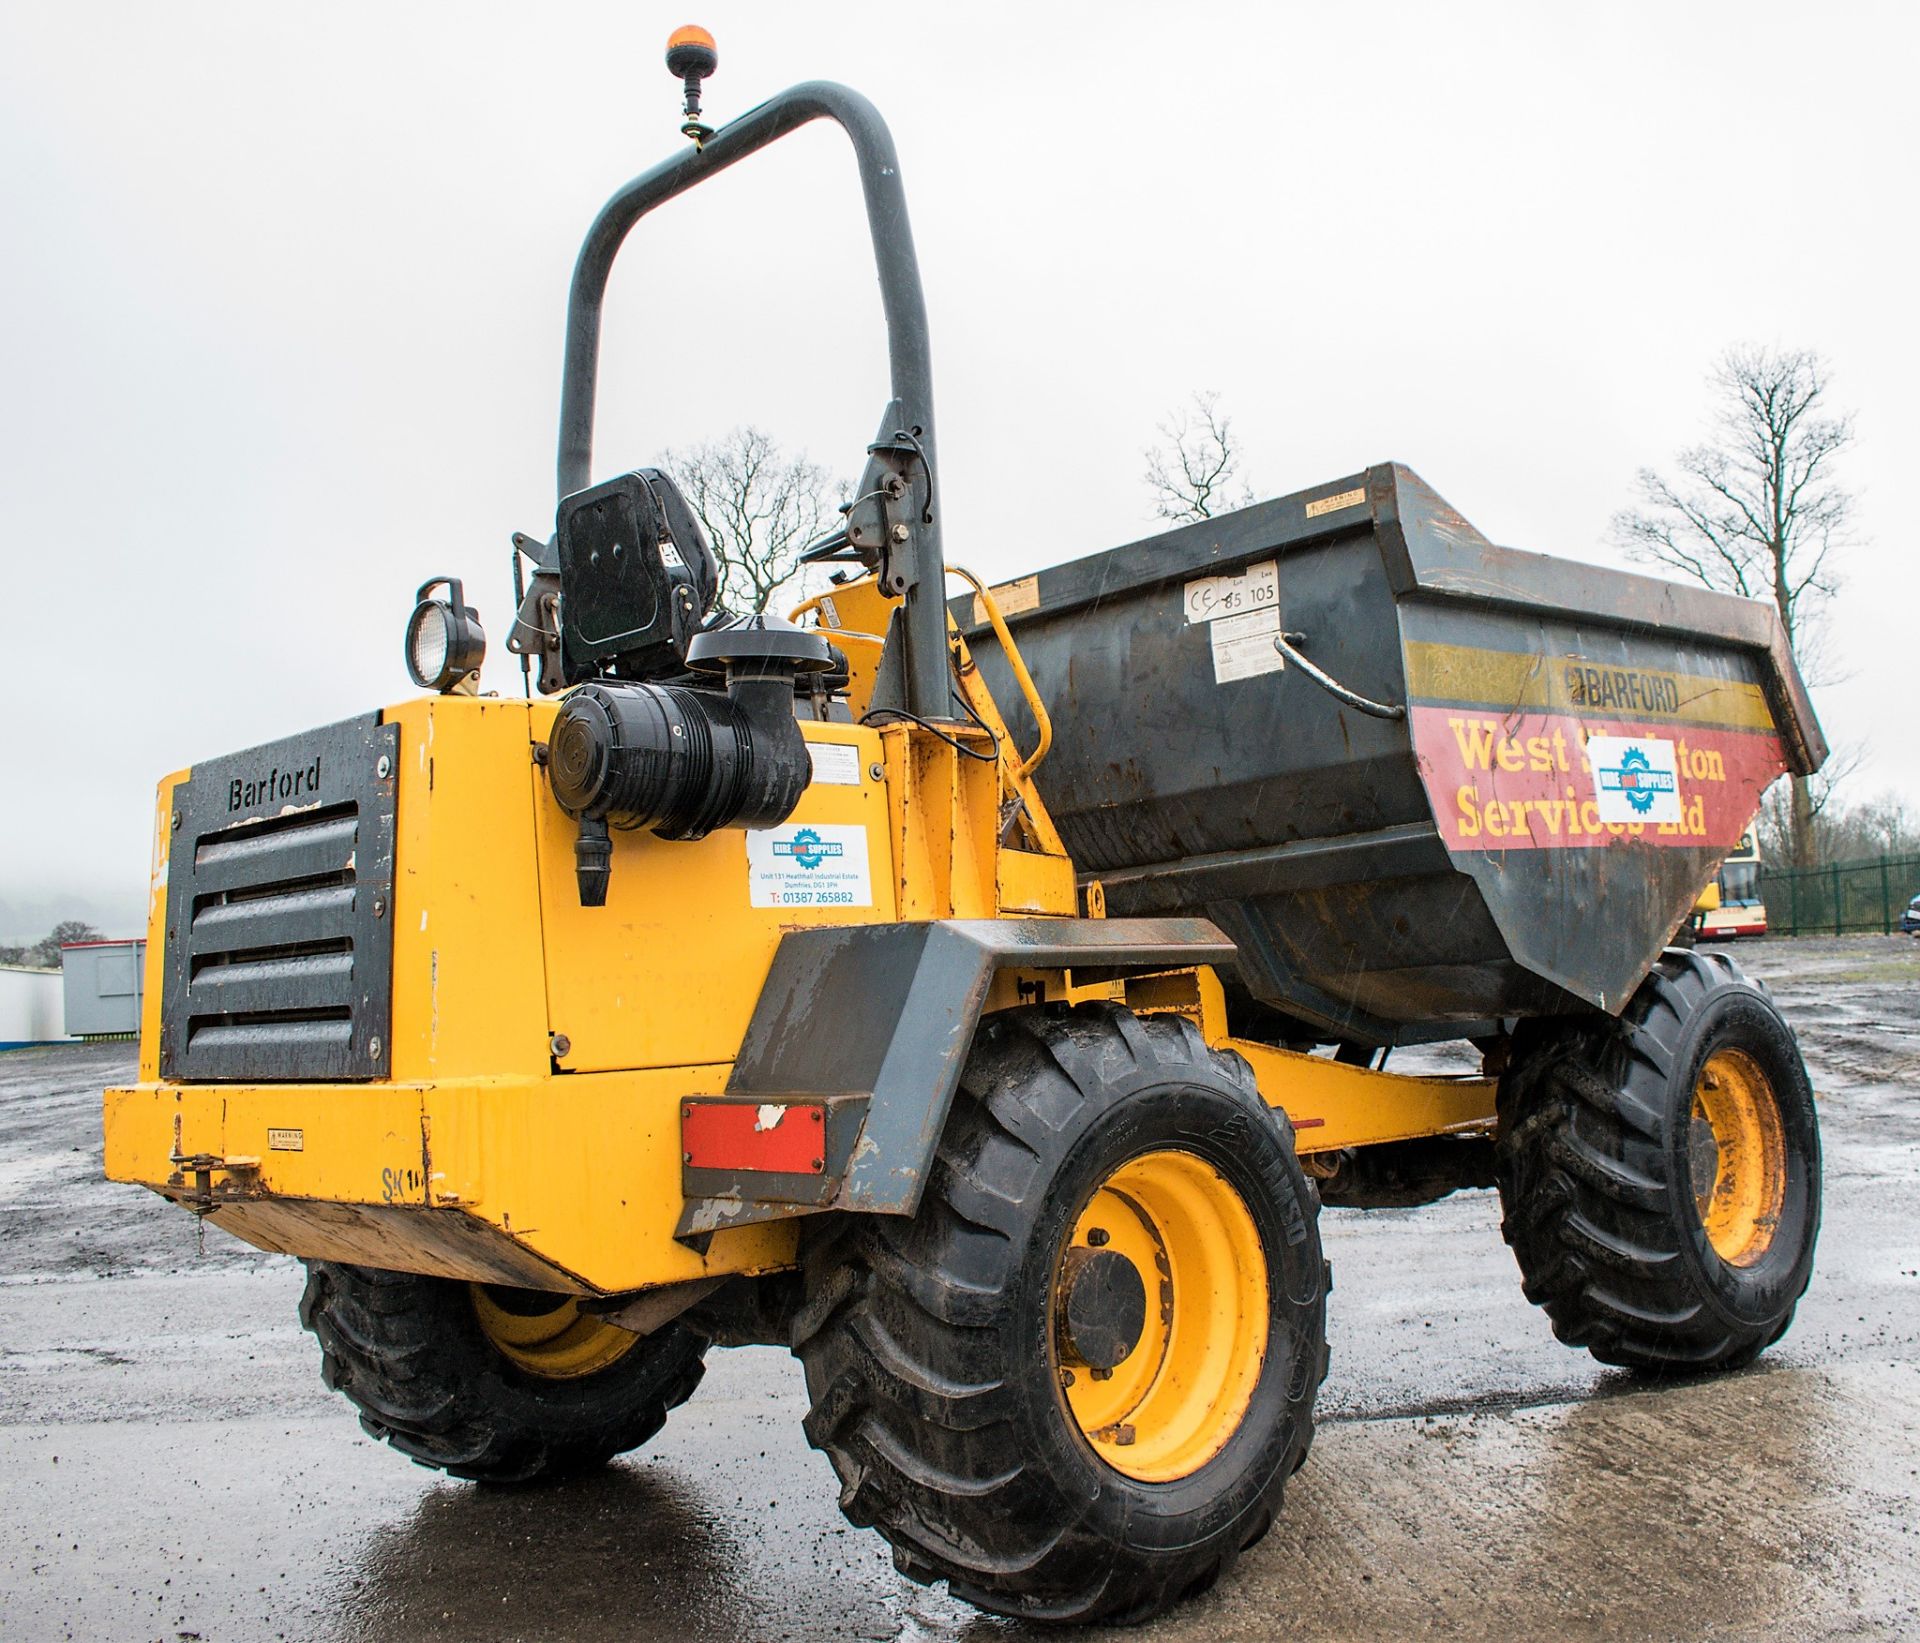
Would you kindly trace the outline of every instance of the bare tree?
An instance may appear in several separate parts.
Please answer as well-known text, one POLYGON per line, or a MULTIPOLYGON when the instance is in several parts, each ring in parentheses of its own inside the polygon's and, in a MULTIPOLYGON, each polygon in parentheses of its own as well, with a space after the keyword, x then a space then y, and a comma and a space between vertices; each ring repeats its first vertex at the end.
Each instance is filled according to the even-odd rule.
POLYGON ((836 488, 827 471, 801 453, 789 455, 767 433, 748 425, 690 448, 664 452, 663 465, 675 477, 699 519, 722 567, 721 602, 737 612, 765 612, 777 592, 795 578, 802 549, 825 533, 834 519, 836 488))
MULTIPOLYGON (((1845 543, 1854 498, 1835 476, 1835 460, 1853 440, 1852 418, 1826 412, 1827 365, 1813 352, 1748 345, 1728 350, 1709 377, 1717 402, 1711 439, 1678 455, 1674 480, 1647 468, 1638 475, 1639 506, 1616 514, 1614 538, 1637 555, 1719 590, 1771 601, 1777 609, 1789 647, 1809 679, 1818 674, 1821 609, 1837 589, 1834 556, 1845 543)), ((1794 778, 1789 799, 1789 842, 1793 864, 1808 865, 1813 860, 1815 809, 1811 779, 1794 778)))
POLYGON ((1850 813, 1837 799, 1839 791, 1865 762, 1865 748, 1855 742, 1835 742, 1821 770, 1805 781, 1808 852, 1804 858, 1795 854, 1796 784, 1792 781, 1776 782, 1764 795, 1755 826, 1764 859, 1794 866, 1816 866, 1835 859, 1836 817, 1843 818, 1850 813))
MULTIPOLYGON (((1833 802, 1833 790, 1828 788, 1816 813, 1816 867, 1877 857, 1920 854, 1920 812, 1895 792, 1887 791, 1857 804, 1833 802)), ((1772 847, 1785 848, 1790 817, 1783 787, 1770 791, 1758 823, 1763 855, 1772 847)))
POLYGON ((1897 855, 1920 853, 1920 814, 1897 793, 1889 790, 1849 809, 1844 816, 1845 830, 1836 829, 1837 836, 1832 849, 1833 859, 1839 859, 1842 851, 1856 859, 1876 854, 1897 855))
POLYGON ((1221 511, 1245 506, 1253 500, 1251 490, 1240 476, 1240 453, 1232 437, 1231 420, 1219 412, 1217 391, 1194 392, 1190 406, 1177 408, 1158 424, 1159 441, 1146 449, 1145 481, 1153 495, 1154 515, 1180 524, 1209 518, 1221 511))
POLYGON ((83 921, 71 920, 57 923, 50 933, 34 944, 17 946, 0 946, 0 963, 17 964, 46 969, 59 969, 62 963, 61 950, 64 944, 101 940, 101 932, 83 921))

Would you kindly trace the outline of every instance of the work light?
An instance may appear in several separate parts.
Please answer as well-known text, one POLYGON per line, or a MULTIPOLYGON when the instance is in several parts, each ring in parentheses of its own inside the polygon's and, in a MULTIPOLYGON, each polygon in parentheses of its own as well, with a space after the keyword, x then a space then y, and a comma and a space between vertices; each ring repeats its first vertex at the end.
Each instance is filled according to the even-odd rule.
POLYGON ((465 604, 462 583, 458 578, 437 577, 420 586, 406 632, 405 655, 409 673, 419 687, 443 693, 453 692, 477 674, 485 654, 485 636, 475 609, 465 604), (439 586, 449 590, 446 600, 428 597, 439 586))

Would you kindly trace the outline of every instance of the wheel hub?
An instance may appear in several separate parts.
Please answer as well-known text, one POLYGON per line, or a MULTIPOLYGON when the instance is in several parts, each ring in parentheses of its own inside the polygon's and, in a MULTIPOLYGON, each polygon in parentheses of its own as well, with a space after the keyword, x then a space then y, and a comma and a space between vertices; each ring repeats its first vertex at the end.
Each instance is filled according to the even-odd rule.
POLYGON ((1720 1149, 1711 1123, 1697 1112, 1689 1120, 1689 1161, 1691 1181, 1697 1203, 1704 1206, 1710 1202, 1720 1169, 1720 1149))
POLYGON ((1194 1473, 1225 1447, 1245 1416, 1265 1359, 1271 1302, 1265 1249, 1248 1203, 1218 1169, 1194 1153, 1170 1147, 1129 1157, 1097 1185, 1066 1238, 1050 1298, 1051 1332, 1063 1396, 1071 1416, 1097 1456, 1120 1473, 1144 1482, 1168 1482, 1194 1473))
POLYGON ((482 1333, 500 1354, 522 1371, 542 1379, 563 1380, 591 1375, 611 1365, 641 1339, 580 1311, 575 1297, 475 1283, 468 1288, 482 1333))
POLYGON ((1787 1182, 1786 1143, 1778 1100, 1762 1066, 1742 1049, 1722 1048, 1709 1057, 1697 1080, 1690 1121, 1688 1153, 1696 1208, 1713 1251, 1731 1266, 1744 1267, 1758 1262, 1770 1247, 1785 1204, 1787 1182))
POLYGON ((1127 1359, 1138 1344, 1145 1326, 1146 1290, 1139 1270, 1126 1256, 1112 1250, 1073 1248, 1067 1254, 1062 1280, 1063 1295, 1060 1310, 1060 1350, 1062 1361, 1073 1366, 1109 1371, 1127 1359))

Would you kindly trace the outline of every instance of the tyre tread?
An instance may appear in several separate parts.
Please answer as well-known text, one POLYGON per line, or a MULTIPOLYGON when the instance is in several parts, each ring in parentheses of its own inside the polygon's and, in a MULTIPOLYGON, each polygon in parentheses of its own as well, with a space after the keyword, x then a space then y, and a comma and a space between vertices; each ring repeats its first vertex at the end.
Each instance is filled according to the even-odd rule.
POLYGON ((1056 1485, 1032 1465, 1018 1430, 1014 1396, 993 1362, 989 1327, 1026 1251, 1018 1239, 1020 1199, 992 1174, 1025 1158, 1036 1173, 1076 1115, 1114 1076, 1206 1065, 1253 1094, 1252 1073, 1241 1058, 1213 1053, 1185 1017, 1142 1017, 1104 1005, 1068 1011, 1020 1010, 990 1017, 981 1027, 917 1216, 830 1235, 807 1258, 821 1298, 803 1305, 792 1337, 813 1396, 805 1427, 810 1443, 827 1451, 842 1481, 842 1506, 854 1522, 877 1527, 893 1545, 896 1567, 918 1582, 946 1581, 953 1595, 999 1613, 1062 1622, 1143 1620, 1218 1580, 1237 1554, 1264 1534, 1311 1439, 1311 1420, 1226 1550, 1211 1540, 1185 1554, 1158 1554, 1145 1575, 1081 1527, 1056 1485), (992 1523, 991 1546, 966 1525, 992 1523))
POLYGON ((1669 1179, 1666 1084, 1689 1020, 1717 988, 1751 985, 1727 955, 1670 947, 1618 1022, 1535 1037, 1501 1080, 1497 1167, 1503 1206, 1502 1233, 1518 1259, 1526 1298, 1544 1309, 1559 1339, 1613 1365, 1649 1373, 1733 1367, 1749 1361, 1785 1331, 1785 1323, 1735 1327, 1706 1296, 1679 1244, 1673 1208, 1679 1187, 1669 1179))
MULTIPOLYGON (((669 1411, 689 1398, 704 1374, 702 1338, 680 1330, 661 1341, 649 1374, 636 1362, 621 1380, 632 1387, 604 1425, 589 1431, 542 1426, 488 1391, 498 1384, 495 1366, 474 1361, 481 1347, 468 1334, 441 1325, 455 1281, 310 1260, 298 1318, 322 1346, 322 1382, 355 1405, 363 1430, 423 1466, 482 1483, 520 1483, 588 1471, 657 1435, 669 1411)), ((613 1372, 647 1346, 644 1342, 602 1374, 613 1372)))

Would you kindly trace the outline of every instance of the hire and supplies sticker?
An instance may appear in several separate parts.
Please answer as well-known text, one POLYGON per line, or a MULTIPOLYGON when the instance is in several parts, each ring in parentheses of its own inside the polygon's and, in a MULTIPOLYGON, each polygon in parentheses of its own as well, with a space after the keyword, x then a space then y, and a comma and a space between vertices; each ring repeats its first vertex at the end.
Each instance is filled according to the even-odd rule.
POLYGON ((1593 736, 1586 739, 1585 756, 1592 771, 1600 819, 1604 823, 1629 823, 1677 824, 1683 820, 1675 744, 1666 739, 1593 736))
POLYGON ((751 906, 761 908, 816 906, 872 906, 866 829, 856 825, 808 824, 746 831, 751 906))

